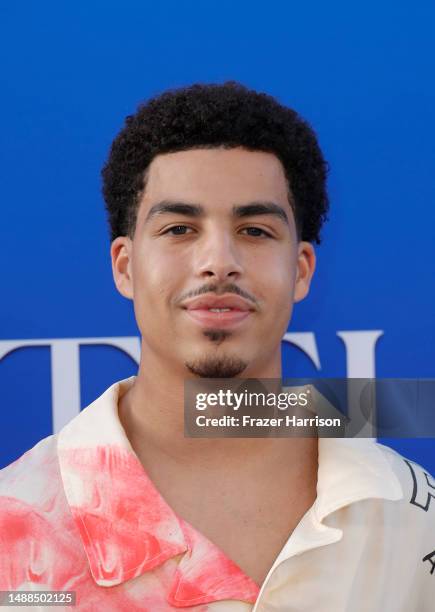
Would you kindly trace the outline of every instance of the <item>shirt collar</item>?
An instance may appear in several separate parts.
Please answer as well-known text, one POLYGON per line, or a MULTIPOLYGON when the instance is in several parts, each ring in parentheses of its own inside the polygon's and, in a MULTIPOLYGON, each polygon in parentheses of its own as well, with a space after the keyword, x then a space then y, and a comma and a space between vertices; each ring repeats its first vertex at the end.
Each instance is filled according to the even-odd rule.
MULTIPOLYGON (((173 606, 182 607, 225 599, 237 599, 254 603, 259 587, 210 542, 203 537, 198 541, 199 534, 173 512, 149 479, 130 444, 118 417, 118 399, 133 383, 135 376, 114 385, 61 430, 58 436, 58 455, 65 494, 80 535, 94 580, 101 586, 113 586, 140 575, 179 555, 183 555, 174 576, 168 599, 173 606)), ((276 560, 274 566, 290 555, 337 541, 342 538, 342 530, 323 525, 324 518, 341 507, 369 498, 400 499, 404 496, 400 483, 376 442, 371 439, 352 439, 320 438, 319 443, 319 463, 316 501, 308 513, 309 521, 301 521, 276 560)))
POLYGON ((371 438, 320 438, 319 443, 319 463, 317 493, 317 498, 313 509, 318 520, 322 521, 326 516, 351 503, 371 498, 385 499, 395 501, 403 498, 403 491, 399 480, 384 454, 381 445, 371 438))
POLYGON ((226 599, 236 599, 253 603, 260 588, 215 546, 174 513, 151 482, 130 444, 118 417, 118 399, 134 381, 133 377, 113 385, 58 433, 57 448, 61 475, 67 501, 81 538, 93 578, 99 586, 113 586, 139 576, 178 555, 182 556, 175 572, 168 596, 169 603, 177 608, 226 599))
POLYGON ((269 575, 280 563, 297 554, 340 541, 343 536, 343 530, 329 525, 324 522, 327 516, 349 505, 368 499, 382 499, 394 501, 402 499, 404 495, 400 482, 376 440, 369 438, 352 439, 340 438, 319 438, 318 456, 319 465, 318 470, 317 497, 313 505, 304 516, 282 549, 269 572, 269 575))

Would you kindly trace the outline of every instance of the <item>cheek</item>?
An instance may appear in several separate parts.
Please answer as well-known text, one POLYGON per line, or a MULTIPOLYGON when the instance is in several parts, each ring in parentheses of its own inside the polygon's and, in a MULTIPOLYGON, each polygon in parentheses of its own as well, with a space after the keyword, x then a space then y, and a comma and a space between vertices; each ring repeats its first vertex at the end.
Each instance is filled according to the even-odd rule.
POLYGON ((164 304, 172 299, 176 293, 182 279, 182 272, 186 267, 165 252, 160 252, 155 248, 143 249, 139 256, 135 258, 135 263, 133 271, 135 300, 139 303, 152 303, 156 306, 164 304))
POLYGON ((251 267, 254 293, 261 299, 265 299, 270 304, 275 305, 281 309, 283 304, 288 305, 292 298, 296 274, 295 265, 292 260, 291 253, 281 253, 273 257, 255 258, 251 263, 251 267))

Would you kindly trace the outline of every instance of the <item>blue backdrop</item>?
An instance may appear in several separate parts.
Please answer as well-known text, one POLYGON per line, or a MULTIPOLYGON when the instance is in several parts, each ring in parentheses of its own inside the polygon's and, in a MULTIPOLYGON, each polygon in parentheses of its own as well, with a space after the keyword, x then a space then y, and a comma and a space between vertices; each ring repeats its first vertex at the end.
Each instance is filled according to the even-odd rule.
MULTIPOLYGON (((331 216, 318 251, 318 266, 310 298, 297 306, 289 329, 295 342, 305 343, 305 352, 288 342, 283 342, 285 376, 325 376, 434 377, 435 226, 434 147, 435 70, 434 3, 368 1, 358 4, 333 0, 327 3, 230 1, 94 2, 3 3, 0 9, 2 65, 1 207, 2 285, 0 343, 1 427, 0 468, 15 459, 73 412, 77 401, 83 408, 113 382, 136 372, 137 332, 131 304, 116 293, 111 277, 108 236, 98 176, 112 138, 139 101, 168 88, 198 81, 215 82, 232 79, 270 93, 297 110, 313 124, 330 165, 331 216)), ((403 453, 435 472, 435 440, 391 442, 403 453)))

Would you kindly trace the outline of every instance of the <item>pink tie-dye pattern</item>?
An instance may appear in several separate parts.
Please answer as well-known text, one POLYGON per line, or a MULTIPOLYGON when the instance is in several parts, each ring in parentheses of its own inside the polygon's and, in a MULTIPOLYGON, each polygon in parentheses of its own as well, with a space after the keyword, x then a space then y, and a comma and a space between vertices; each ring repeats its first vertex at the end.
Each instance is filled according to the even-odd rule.
POLYGON ((185 556, 178 565, 172 590, 169 594, 168 601, 176 606, 189 605, 227 599, 238 599, 254 603, 258 597, 259 587, 255 582, 243 573, 241 569, 211 542, 186 522, 180 520, 182 528, 189 545, 190 554, 185 556))
POLYGON ((72 520, 60 482, 60 477, 53 439, 49 437, 0 473, 0 588, 4 590, 18 590, 23 584, 48 585, 54 589, 60 589, 68 582, 81 580, 89 574, 83 549, 74 544, 78 536, 72 520))
POLYGON ((197 612, 211 610, 213 601, 236 600, 253 604, 259 592, 258 586, 248 577, 212 543, 174 513, 157 491, 134 454, 124 448, 113 445, 86 449, 59 449, 59 458, 69 506, 62 487, 56 457, 48 452, 42 461, 30 451, 17 462, 3 488, 10 489, 11 495, 0 497, 0 590, 30 588, 33 584, 45 589, 76 590, 79 610, 143 610, 153 612, 164 612, 176 608, 188 608, 197 612), (31 483, 33 490, 49 489, 47 496, 40 494, 37 504, 28 502, 20 491, 31 483))
POLYGON ((178 518, 161 496, 149 478, 135 455, 114 446, 62 453, 62 462, 66 469, 77 472, 85 484, 85 490, 92 493, 84 503, 76 503, 71 508, 90 559, 92 573, 97 580, 115 580, 119 582, 139 575, 177 554, 186 553, 177 569, 174 586, 169 597, 174 605, 211 602, 220 599, 237 599, 254 602, 259 590, 258 586, 250 579, 214 545, 185 522, 178 518))
POLYGON ((176 555, 185 552, 186 546, 175 517, 151 483, 136 457, 123 449, 111 446, 67 451, 60 450, 59 454, 65 481, 65 473, 71 478, 80 478, 82 495, 75 490, 67 491, 71 509, 88 556, 93 576, 97 581, 118 583, 137 576, 176 555))

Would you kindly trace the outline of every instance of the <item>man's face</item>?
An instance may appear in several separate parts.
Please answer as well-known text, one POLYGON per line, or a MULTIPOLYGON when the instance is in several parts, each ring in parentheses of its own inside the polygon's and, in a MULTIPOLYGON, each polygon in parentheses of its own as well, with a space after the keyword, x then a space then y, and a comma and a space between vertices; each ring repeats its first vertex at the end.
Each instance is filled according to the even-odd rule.
POLYGON ((133 299, 137 322, 142 336, 143 359, 152 358, 162 359, 169 370, 174 368, 207 377, 253 376, 270 371, 270 364, 280 364, 280 345, 291 315, 293 303, 307 294, 315 263, 314 253, 311 244, 297 241, 294 217, 288 198, 288 186, 281 162, 271 153, 246 151, 242 148, 190 150, 156 156, 150 165, 146 185, 139 207, 133 240, 126 237, 117 238, 112 245, 113 268, 117 287, 123 295, 133 299))

